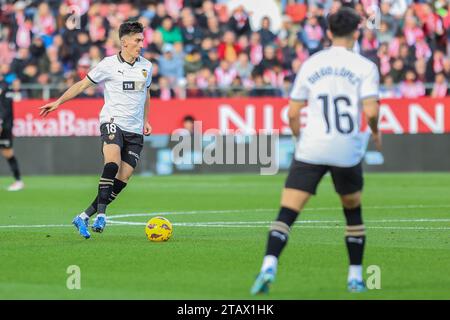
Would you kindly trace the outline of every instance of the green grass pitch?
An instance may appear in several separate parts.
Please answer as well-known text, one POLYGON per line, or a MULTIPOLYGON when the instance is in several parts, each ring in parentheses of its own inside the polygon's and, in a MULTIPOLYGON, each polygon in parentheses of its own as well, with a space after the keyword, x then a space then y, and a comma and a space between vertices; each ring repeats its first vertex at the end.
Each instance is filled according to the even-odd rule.
MULTIPOLYGON (((93 234, 91 239, 85 241, 70 224, 72 218, 89 204, 97 187, 97 177, 27 177, 27 189, 16 194, 4 191, 10 179, 4 176, 0 181, 0 299, 253 299, 249 290, 260 267, 265 247, 269 223, 276 217, 285 174, 274 176, 244 175, 226 175, 151 177, 134 177, 127 188, 109 208, 108 215, 112 220, 103 234, 93 234), (144 237, 144 223, 159 212, 174 224, 174 235, 170 241, 163 243, 151 243, 144 237), (66 288, 67 267, 75 264, 81 269, 81 290, 70 290, 66 288)), ((368 235, 363 266, 378 265, 381 271, 381 289, 359 294, 346 293, 347 257, 344 241, 344 218, 330 178, 324 177, 317 194, 301 214, 280 261, 278 275, 270 294, 256 299, 450 299, 450 173, 429 174, 366 174, 363 201, 363 213, 368 235)))

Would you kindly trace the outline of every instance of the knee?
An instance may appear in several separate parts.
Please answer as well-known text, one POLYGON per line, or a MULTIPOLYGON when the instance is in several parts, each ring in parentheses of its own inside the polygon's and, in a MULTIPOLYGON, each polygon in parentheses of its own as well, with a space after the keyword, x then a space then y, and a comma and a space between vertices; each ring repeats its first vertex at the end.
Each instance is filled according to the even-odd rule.
POLYGON ((1 152, 3 157, 7 159, 9 159, 13 157, 14 156, 14 152, 13 149, 2 149, 1 152))
POLYGON ((130 176, 126 175, 122 172, 119 169, 119 172, 116 178, 116 179, 121 181, 122 182, 126 184, 126 182, 127 184, 130 178, 130 176))
POLYGON ((342 205, 346 208, 348 209, 352 209, 357 207, 360 206, 361 200, 360 193, 358 193, 354 194, 341 196, 342 205))
POLYGON ((109 162, 104 165, 104 175, 108 176, 109 177, 115 177, 119 170, 119 166, 117 163, 113 162, 109 162))

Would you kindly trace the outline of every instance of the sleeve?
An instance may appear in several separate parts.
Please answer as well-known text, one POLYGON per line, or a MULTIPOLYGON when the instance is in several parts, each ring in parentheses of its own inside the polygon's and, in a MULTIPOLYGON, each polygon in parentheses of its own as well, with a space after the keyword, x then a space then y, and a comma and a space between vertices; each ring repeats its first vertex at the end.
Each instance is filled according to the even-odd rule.
POLYGON ((152 82, 152 73, 153 65, 150 65, 149 70, 148 68, 148 73, 146 83, 146 88, 148 89, 150 86, 152 82))
POLYGON ((94 83, 97 84, 106 80, 107 80, 110 74, 110 67, 108 67, 107 63, 104 58, 103 60, 98 63, 93 69, 91 69, 87 75, 88 79, 94 83))
POLYGON ((290 94, 290 98, 291 100, 300 101, 307 101, 309 97, 309 90, 308 83, 304 66, 302 66, 298 73, 296 77, 290 94))
POLYGON ((360 98, 361 100, 372 97, 379 98, 379 73, 377 68, 375 64, 371 64, 371 67, 369 73, 363 76, 360 88, 360 98))

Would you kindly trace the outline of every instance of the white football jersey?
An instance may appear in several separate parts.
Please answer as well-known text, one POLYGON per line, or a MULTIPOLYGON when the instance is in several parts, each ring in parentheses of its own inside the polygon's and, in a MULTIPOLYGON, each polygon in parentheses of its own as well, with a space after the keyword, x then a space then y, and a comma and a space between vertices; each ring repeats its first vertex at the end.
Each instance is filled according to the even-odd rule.
POLYGON ((144 116, 144 107, 148 89, 151 83, 152 77, 152 63, 140 56, 137 59, 133 64, 126 62, 119 53, 117 55, 106 57, 91 70, 87 76, 93 83, 105 82, 104 97, 105 102, 100 114, 100 124, 112 122, 119 126, 122 130, 139 134, 143 134, 144 116))
POLYGON ((367 144, 367 134, 361 132, 362 106, 362 100, 371 97, 378 97, 379 91, 379 77, 378 70, 375 64, 362 56, 343 47, 334 47, 318 52, 305 61, 298 73, 291 92, 290 99, 300 101, 307 101, 308 107, 306 126, 300 130, 300 137, 296 147, 295 158, 306 163, 328 165, 342 167, 350 167, 359 163, 364 155, 367 144))

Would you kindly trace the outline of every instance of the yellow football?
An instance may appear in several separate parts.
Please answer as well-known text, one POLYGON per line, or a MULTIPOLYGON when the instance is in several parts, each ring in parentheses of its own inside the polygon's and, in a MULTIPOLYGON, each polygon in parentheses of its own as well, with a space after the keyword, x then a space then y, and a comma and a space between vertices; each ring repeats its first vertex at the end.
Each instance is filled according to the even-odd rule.
POLYGON ((167 219, 163 217, 154 217, 148 221, 145 228, 145 232, 148 240, 156 242, 160 242, 169 240, 172 235, 173 229, 171 222, 167 219))

